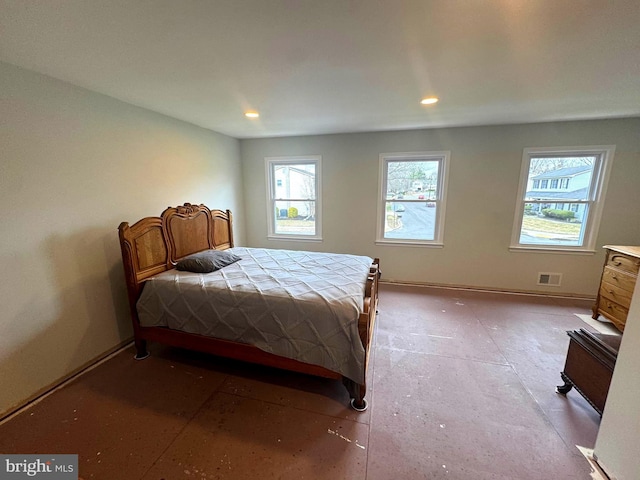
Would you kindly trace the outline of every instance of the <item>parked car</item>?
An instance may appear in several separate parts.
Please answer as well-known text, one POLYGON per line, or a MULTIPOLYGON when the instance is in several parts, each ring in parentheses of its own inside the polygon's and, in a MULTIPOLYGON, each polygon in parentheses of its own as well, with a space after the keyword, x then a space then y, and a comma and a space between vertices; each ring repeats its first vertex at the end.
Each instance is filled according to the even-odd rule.
POLYGON ((436 206, 435 202, 426 202, 426 206, 429 207, 434 207, 436 206))

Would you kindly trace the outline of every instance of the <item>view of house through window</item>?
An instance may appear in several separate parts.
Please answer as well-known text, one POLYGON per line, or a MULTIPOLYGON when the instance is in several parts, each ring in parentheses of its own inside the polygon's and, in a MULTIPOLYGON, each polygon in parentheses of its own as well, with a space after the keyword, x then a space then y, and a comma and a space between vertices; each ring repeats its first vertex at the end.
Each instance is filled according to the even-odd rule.
POLYGON ((319 173, 320 157, 306 157, 302 158, 267 158, 267 164, 269 180, 269 196, 270 236, 300 236, 312 238, 319 238, 320 234, 318 221, 319 209, 318 193, 319 189, 319 173))
POLYGON ((552 154, 532 151, 525 155, 519 207, 516 222, 516 244, 523 246, 587 247, 592 230, 596 228, 593 212, 599 201, 604 177, 604 167, 608 151, 579 150, 552 154))
POLYGON ((442 241, 442 217, 444 209, 444 193, 445 159, 448 154, 390 154, 381 156, 382 194, 378 241, 421 243, 438 243, 442 241))

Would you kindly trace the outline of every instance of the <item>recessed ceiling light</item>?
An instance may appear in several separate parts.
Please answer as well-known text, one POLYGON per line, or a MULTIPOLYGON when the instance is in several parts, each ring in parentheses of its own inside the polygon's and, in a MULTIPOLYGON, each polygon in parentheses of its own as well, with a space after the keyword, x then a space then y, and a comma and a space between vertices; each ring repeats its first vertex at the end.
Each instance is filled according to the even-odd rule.
POLYGON ((437 103, 440 100, 436 97, 429 97, 422 99, 420 103, 423 105, 429 105, 437 103))
POLYGON ((254 111, 247 111, 246 113, 245 111, 245 116, 249 118, 257 118, 259 117, 259 113, 254 111))

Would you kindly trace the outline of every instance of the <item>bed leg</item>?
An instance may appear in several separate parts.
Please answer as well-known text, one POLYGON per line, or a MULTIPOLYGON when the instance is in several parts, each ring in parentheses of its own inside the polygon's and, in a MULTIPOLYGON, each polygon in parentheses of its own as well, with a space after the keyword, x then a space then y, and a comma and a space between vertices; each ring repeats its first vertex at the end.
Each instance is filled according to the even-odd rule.
POLYGON ((136 355, 133 357, 137 360, 142 360, 146 358, 150 355, 147 349, 147 344, 146 340, 140 339, 135 339, 136 355))
POLYGON ((368 403, 364 397, 366 390, 366 386, 358 384, 351 380, 343 376, 343 383, 347 389, 351 397, 350 404, 353 409, 359 412, 365 411, 368 407, 368 403))

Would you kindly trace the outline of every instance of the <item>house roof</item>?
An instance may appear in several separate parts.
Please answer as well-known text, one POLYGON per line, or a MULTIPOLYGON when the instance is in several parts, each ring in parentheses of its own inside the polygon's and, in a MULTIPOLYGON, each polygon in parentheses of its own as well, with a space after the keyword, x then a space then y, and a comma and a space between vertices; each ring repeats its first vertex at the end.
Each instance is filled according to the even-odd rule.
POLYGON ((569 167, 559 169, 542 173, 530 178, 533 179, 549 179, 565 177, 571 177, 584 172, 591 170, 593 166, 587 165, 583 166, 569 167))
POLYGON ((578 2, 550 0, 520 1, 490 0, 393 0, 359 1, 332 0, 102 1, 0 0, 0 60, 142 107, 239 138, 541 122, 640 116, 640 0, 578 2), (434 95, 441 101, 429 107, 420 105, 421 98, 434 95), (246 110, 257 110, 261 117, 251 120, 243 115, 246 110))
POLYGON ((566 201, 575 200, 584 200, 588 198, 588 188, 581 188, 573 191, 563 190, 552 191, 546 190, 535 190, 527 191, 525 195, 525 199, 532 199, 541 200, 545 199, 554 200, 562 200, 566 201))

